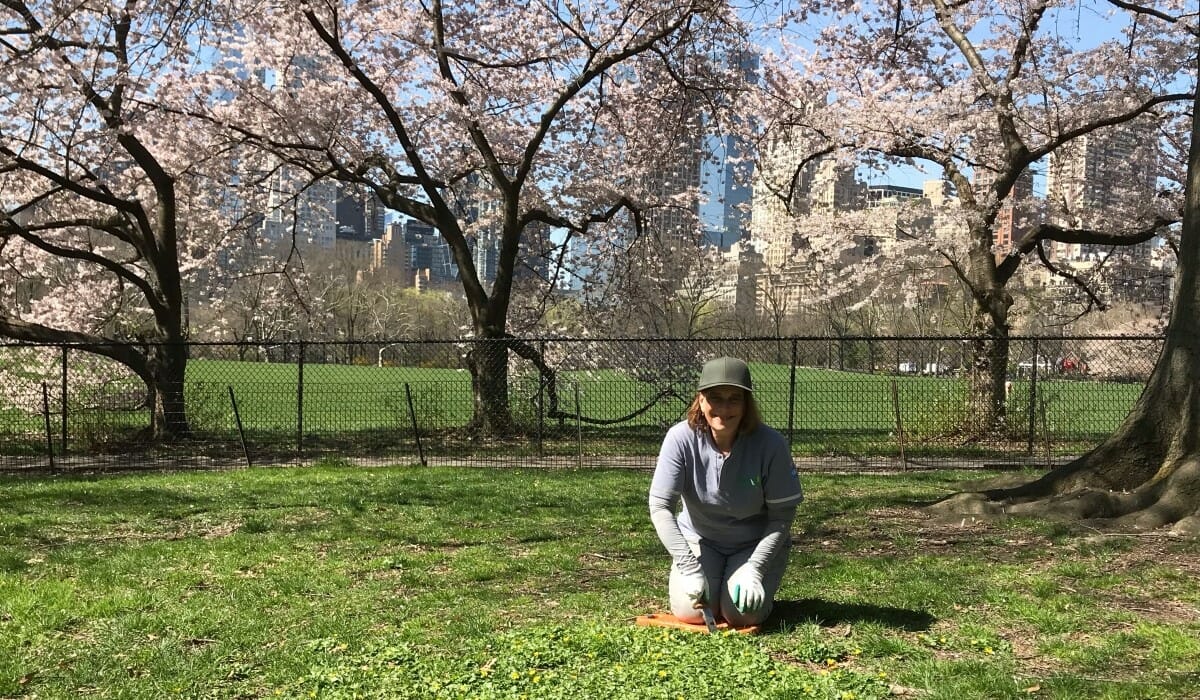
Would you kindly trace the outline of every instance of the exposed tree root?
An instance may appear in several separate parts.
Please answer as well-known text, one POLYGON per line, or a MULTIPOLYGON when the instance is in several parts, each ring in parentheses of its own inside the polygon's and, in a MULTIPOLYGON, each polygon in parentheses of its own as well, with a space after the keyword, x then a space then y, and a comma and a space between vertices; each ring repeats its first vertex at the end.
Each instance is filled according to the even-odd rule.
POLYGON ((1015 487, 958 493, 929 506, 932 512, 945 516, 969 516, 987 518, 1022 516, 1079 522, 1099 529, 1133 531, 1168 529, 1169 534, 1194 537, 1200 536, 1200 458, 1192 457, 1164 467, 1135 488, 1128 490, 1105 489, 1080 485, 1069 465, 1038 480, 1015 487))

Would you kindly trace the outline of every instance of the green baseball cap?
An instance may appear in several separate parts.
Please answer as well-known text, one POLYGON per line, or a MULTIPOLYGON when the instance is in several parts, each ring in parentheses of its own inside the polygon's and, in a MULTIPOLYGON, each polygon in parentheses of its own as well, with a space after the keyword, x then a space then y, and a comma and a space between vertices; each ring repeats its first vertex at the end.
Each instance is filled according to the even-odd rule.
POLYGON ((749 392, 753 392, 750 372, 747 364, 740 359, 729 357, 721 357, 709 361, 703 366, 698 383, 698 390, 703 390, 714 387, 727 385, 739 387, 749 392))

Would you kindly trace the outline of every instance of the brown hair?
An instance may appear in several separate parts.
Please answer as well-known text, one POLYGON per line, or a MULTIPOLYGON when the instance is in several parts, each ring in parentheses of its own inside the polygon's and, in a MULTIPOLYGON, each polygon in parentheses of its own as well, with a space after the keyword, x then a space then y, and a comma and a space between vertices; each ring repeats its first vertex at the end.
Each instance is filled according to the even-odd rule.
MULTIPOLYGON (((752 392, 742 390, 745 401, 745 408, 737 433, 740 436, 749 434, 755 430, 762 422, 761 414, 752 392)), ((688 424, 694 429, 709 428, 700 405, 702 392, 698 392, 687 410, 686 415, 688 424)))

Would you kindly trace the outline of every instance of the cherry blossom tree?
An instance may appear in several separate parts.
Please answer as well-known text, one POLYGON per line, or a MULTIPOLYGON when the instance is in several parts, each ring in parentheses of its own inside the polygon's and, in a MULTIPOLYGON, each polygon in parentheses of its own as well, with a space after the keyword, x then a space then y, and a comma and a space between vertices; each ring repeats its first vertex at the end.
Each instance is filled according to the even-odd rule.
POLYGON ((738 16, 721 0, 625 0, 610 3, 412 2, 377 3, 355 0, 285 3, 229 0, 221 4, 229 18, 228 36, 212 43, 215 91, 235 97, 224 104, 202 95, 202 109, 237 138, 247 137, 315 177, 329 177, 368 188, 389 208, 436 227, 451 248, 469 310, 474 344, 466 359, 474 380, 475 427, 490 435, 512 432, 507 383, 509 351, 536 361, 536 350, 518 342, 511 334, 514 280, 522 242, 540 227, 562 232, 554 259, 561 261, 572 238, 615 235, 613 225, 622 220, 636 233, 652 208, 669 205, 650 185, 664 168, 662 156, 694 136, 699 106, 720 103, 712 95, 736 88, 740 75, 714 59, 738 49, 738 16), (490 236, 499 238, 495 282, 484 279, 473 256, 472 243, 490 236))
POLYGON ((183 393, 187 332, 183 277, 201 266, 203 257, 220 246, 218 229, 212 225, 219 189, 206 184, 213 147, 199 130, 152 106, 192 54, 185 39, 204 25, 205 3, 143 1, 118 4, 88 0, 66 4, 5 1, 0 8, 0 179, 0 336, 35 343, 66 343, 118 362, 145 382, 153 435, 162 438, 189 433, 183 393), (9 294, 32 278, 42 282, 33 294, 9 294))
MULTIPOLYGON (((972 379, 977 431, 988 432, 1002 425, 1013 297, 1010 284, 1023 262, 1031 258, 1061 274, 1051 244, 1131 244, 1168 234, 1170 225, 1179 222, 1183 157, 1169 148, 1186 142, 1186 125, 1181 116, 1190 106, 1195 87, 1195 15, 1187 0, 1157 2, 1158 11, 1141 13, 1132 3, 983 0, 901 0, 865 3, 833 3, 823 16, 802 5, 782 26, 799 27, 808 35, 784 37, 780 49, 767 59, 762 122, 768 131, 808 141, 810 153, 837 155, 855 165, 910 164, 950 183, 957 196, 938 211, 933 226, 897 229, 900 235, 917 237, 953 269, 975 302, 972 379), (1102 210, 1082 208, 1064 169, 1045 204, 1049 214, 1041 219, 1025 208, 1032 172, 1060 158, 1063 163, 1088 140, 1130 137, 1153 158, 1158 153, 1157 180, 1110 179, 1102 185, 1111 196, 1102 210), (1012 245, 998 246, 995 231, 1009 213, 1015 220, 1012 245), (1079 17, 1096 20, 1084 28, 1079 17)), ((1109 162, 1113 172, 1143 156, 1130 152, 1125 160, 1109 162)))
MULTIPOLYGON (((1145 389, 1123 423, 1105 442, 1080 458, 1022 486, 954 495, 934 507, 951 513, 1048 515, 1085 520, 1122 529, 1147 529, 1170 528, 1175 534, 1200 535, 1200 351, 1195 340, 1200 337, 1200 121, 1200 92, 1191 101, 1190 130, 1182 224, 1178 247, 1178 275, 1163 350, 1145 389)), ((1196 13, 1176 15, 1122 2, 1121 6, 1136 9, 1146 21, 1177 22, 1190 33, 1191 78, 1200 73, 1200 38, 1196 13)))

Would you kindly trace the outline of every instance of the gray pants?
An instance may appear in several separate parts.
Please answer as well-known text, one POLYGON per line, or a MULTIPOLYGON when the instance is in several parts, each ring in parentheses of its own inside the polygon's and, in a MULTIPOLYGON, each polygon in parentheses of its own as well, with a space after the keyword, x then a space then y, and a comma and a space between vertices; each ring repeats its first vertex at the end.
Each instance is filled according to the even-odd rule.
MULTIPOLYGON (((733 627, 761 624, 769 615, 773 607, 774 598, 786 569, 790 543, 775 554, 763 574, 763 586, 765 594, 765 602, 759 610, 742 613, 734 606, 727 580, 737 569, 748 561, 754 550, 753 546, 725 555, 713 547, 689 540, 688 545, 699 561, 707 581, 710 599, 718 599, 716 603, 710 601, 714 614, 724 618, 733 627)), ((700 610, 693 608, 693 602, 681 592, 681 574, 672 564, 669 580, 669 594, 672 614, 681 620, 696 623, 703 622, 700 610)))

